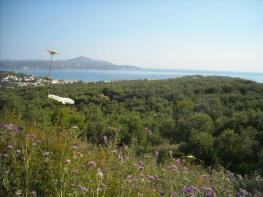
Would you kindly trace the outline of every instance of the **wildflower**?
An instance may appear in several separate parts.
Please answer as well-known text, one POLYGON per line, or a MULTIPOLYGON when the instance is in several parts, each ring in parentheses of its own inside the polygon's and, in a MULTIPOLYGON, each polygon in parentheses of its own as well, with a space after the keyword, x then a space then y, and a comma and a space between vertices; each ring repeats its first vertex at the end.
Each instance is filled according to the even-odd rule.
POLYGON ((195 159, 195 157, 191 155, 190 155, 186 157, 190 159, 195 159))
POLYGON ((193 191, 193 186, 189 186, 185 188, 184 187, 183 191, 188 194, 191 194, 193 191))
POLYGON ((9 170, 6 170, 5 173, 8 174, 9 174, 9 170))
POLYGON ((36 146, 38 144, 35 142, 31 144, 33 145, 31 146, 36 146))
POLYGON ((83 164, 80 166, 83 168, 85 168, 85 165, 83 164))
POLYGON ((243 179, 242 175, 238 175, 238 177, 241 181, 243 179))
POLYGON ((115 153, 118 151, 116 150, 111 151, 114 153, 115 153))
POLYGON ((177 160, 176 158, 176 163, 179 164, 180 164, 181 160, 180 162, 180 158, 178 158, 177 160))
POLYGON ((101 180, 103 178, 103 174, 100 169, 101 168, 98 168, 97 173, 98 176, 101 180))
POLYGON ((160 192, 161 197, 162 196, 165 195, 165 192, 160 192))
POLYGON ((75 102, 75 101, 69 98, 57 96, 55 95, 50 94, 52 95, 48 95, 48 98, 50 98, 59 102, 63 104, 74 104, 75 102))
POLYGON ((32 137, 36 138, 37 136, 34 134, 27 134, 27 137, 32 137))
POLYGON ((154 151, 154 152, 158 157, 159 153, 158 151, 154 151))
POLYGON ((2 155, 5 157, 8 157, 8 154, 6 153, 2 155))
POLYGON ((126 156, 126 160, 129 160, 130 158, 130 156, 126 156))
POLYGON ((168 151, 170 152, 168 153, 173 154, 173 151, 171 150, 168 151))
POLYGON ((154 176, 148 175, 149 180, 150 179, 154 179, 154 176))
POLYGON ((52 66, 53 56, 53 55, 58 54, 59 54, 59 52, 55 50, 47 49, 46 49, 50 54, 51 58, 49 72, 48 76, 50 76, 52 66))
POLYGON ((123 160, 123 156, 120 154, 118 154, 118 158, 121 160, 123 160))
POLYGON ((40 140, 35 141, 38 143, 39 143, 43 142, 40 140))
POLYGON ((101 183, 102 188, 103 187, 105 187, 107 186, 103 183, 101 183))
POLYGON ((129 175, 126 177, 130 179, 130 178, 133 176, 129 175))
POLYGON ((50 154, 50 152, 44 152, 43 155, 45 156, 49 156, 50 154))
POLYGON ((80 185, 79 184, 80 189, 85 192, 89 191, 87 190, 89 189, 84 186, 80 185))
POLYGON ((17 149, 16 152, 19 153, 21 152, 21 149, 17 149))
POLYGON ((36 191, 32 191, 31 193, 33 196, 37 194, 36 191))
POLYGON ((187 167, 183 167, 183 170, 188 171, 188 168, 187 167))
POLYGON ((20 126, 19 128, 18 126, 18 130, 22 131, 24 128, 25 127, 20 126))
POLYGON ((240 188, 239 187, 240 192, 244 195, 248 195, 249 194, 247 190, 240 188))
POLYGON ((75 187, 75 184, 71 184, 71 187, 75 187))
POLYGON ((75 169, 74 168, 71 172, 73 173, 71 174, 78 173, 79 173, 79 171, 75 169))
POLYGON ((94 161, 90 161, 89 164, 94 166, 95 167, 96 167, 96 163, 94 161))
POLYGON ((70 160, 66 160, 65 163, 70 163, 72 161, 70 160))
POLYGON ((18 196, 22 194, 22 190, 18 190, 16 193, 17 197, 18 196))
POLYGON ((135 138, 132 138, 132 141, 137 142, 137 138, 133 137, 135 138))
POLYGON ((107 140, 107 136, 104 135, 103 138, 104 142, 105 141, 107 140))
POLYGON ((50 49, 45 49, 52 55, 59 54, 59 51, 50 49))
POLYGON ((172 192, 171 195, 173 197, 174 195, 175 197, 177 193, 176 192, 172 192))
POLYGON ((78 148, 79 147, 74 145, 72 148, 73 150, 77 150, 78 148))
POLYGON ((8 149, 13 149, 14 148, 11 144, 10 146, 9 144, 8 149))

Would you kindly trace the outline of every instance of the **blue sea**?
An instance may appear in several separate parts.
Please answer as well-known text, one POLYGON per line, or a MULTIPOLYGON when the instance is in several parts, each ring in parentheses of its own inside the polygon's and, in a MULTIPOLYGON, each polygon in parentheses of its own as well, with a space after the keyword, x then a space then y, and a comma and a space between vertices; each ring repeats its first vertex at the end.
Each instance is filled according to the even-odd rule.
MULTIPOLYGON (((197 75, 210 76, 226 76, 230 77, 246 79, 255 81, 263 84, 263 73, 241 72, 214 71, 190 70, 182 70, 160 69, 141 69, 136 71, 126 70, 52 70, 51 77, 55 79, 80 80, 86 82, 110 81, 115 80, 125 80, 148 79, 162 79, 175 78, 185 76, 197 75)), ((47 70, 36 71, 22 70, 17 70, 15 71, 27 74, 33 74, 39 76, 46 76, 48 72, 47 70)))

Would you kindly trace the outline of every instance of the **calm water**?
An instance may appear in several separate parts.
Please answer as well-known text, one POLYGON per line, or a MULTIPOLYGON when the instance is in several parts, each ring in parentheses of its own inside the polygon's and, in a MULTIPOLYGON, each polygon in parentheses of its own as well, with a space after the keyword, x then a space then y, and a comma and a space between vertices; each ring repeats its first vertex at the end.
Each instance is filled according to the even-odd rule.
MULTIPOLYGON (((137 71, 115 70, 53 70, 50 76, 56 79, 80 80, 87 82, 105 81, 118 80, 128 79, 129 80, 144 79, 148 78, 153 79, 162 79, 175 78, 188 75, 195 75, 212 76, 210 75, 225 76, 247 79, 262 83, 263 83, 263 73, 236 72, 211 71, 186 70, 181 70, 149 69, 142 69, 137 71)), ((28 71, 16 70, 17 72, 21 72, 27 74, 34 74, 38 76, 46 76, 48 72, 47 70, 43 71, 28 71)))

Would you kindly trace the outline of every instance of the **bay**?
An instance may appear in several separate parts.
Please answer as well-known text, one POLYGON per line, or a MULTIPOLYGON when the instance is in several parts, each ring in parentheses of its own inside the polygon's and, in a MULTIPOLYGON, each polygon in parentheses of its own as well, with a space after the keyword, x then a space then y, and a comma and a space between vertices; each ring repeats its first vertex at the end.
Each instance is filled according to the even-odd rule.
MULTIPOLYGON (((88 82, 108 81, 119 80, 126 80, 149 79, 162 79, 175 78, 185 76, 199 75, 206 76, 214 76, 212 75, 221 76, 225 76, 244 79, 252 80, 263 84, 263 73, 247 72, 240 72, 218 71, 191 70, 185 70, 163 69, 151 69, 129 70, 90 70, 86 69, 81 70, 73 69, 71 70, 52 70, 51 77, 55 79, 61 79, 74 80, 88 82)), ((37 76, 41 76, 43 77, 48 74, 48 70, 14 70, 17 72, 28 74, 33 74, 37 76)))

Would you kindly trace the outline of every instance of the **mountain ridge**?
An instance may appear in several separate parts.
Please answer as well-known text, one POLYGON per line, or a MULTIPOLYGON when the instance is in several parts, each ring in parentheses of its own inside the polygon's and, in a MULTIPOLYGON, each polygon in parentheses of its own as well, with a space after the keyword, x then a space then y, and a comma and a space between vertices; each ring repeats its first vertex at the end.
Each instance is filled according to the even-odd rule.
MULTIPOLYGON (((89 69, 110 70, 137 70, 141 68, 139 67, 127 65, 117 65, 108 61, 102 60, 97 60, 89 58, 89 57, 80 56, 78 57, 66 60, 55 60, 52 65, 53 69, 89 69)), ((0 69, 13 70, 46 70, 48 69, 50 64, 50 60, 37 60, 31 59, 29 60, 0 60, 0 69)))

